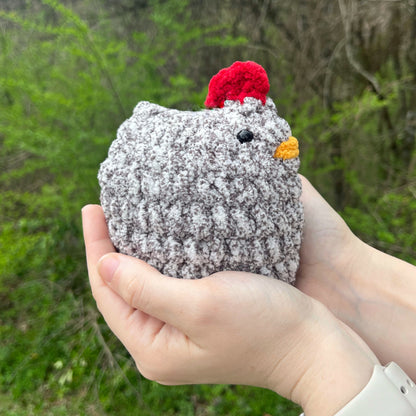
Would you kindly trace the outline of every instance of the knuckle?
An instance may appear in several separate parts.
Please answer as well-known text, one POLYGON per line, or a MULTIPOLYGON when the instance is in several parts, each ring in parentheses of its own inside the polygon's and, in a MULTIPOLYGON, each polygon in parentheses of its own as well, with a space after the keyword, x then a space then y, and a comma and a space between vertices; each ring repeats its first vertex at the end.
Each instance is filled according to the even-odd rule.
POLYGON ((137 306, 135 305, 138 299, 139 301, 141 297, 140 291, 141 293, 141 289, 138 283, 136 276, 130 276, 129 280, 127 281, 126 288, 126 300, 130 306, 137 306))
POLYGON ((153 356, 148 358, 144 357, 140 360, 135 360, 136 366, 142 376, 149 380, 158 382, 159 383, 166 383, 171 384, 178 376, 178 371, 181 367, 178 359, 174 360, 170 360, 165 357, 163 360, 159 358, 159 359, 153 356))
POLYGON ((207 325, 213 321, 217 311, 219 307, 219 305, 215 299, 215 294, 208 287, 207 290, 203 290, 198 292, 198 294, 192 303, 193 307, 190 313, 194 324, 202 327, 207 325))
POLYGON ((143 364, 142 360, 140 360, 140 361, 136 359, 135 362, 135 364, 141 375, 147 379, 152 381, 156 381, 157 377, 157 375, 152 369, 147 366, 143 364))
POLYGON ((105 310, 104 311, 104 306, 101 301, 97 300, 95 300, 97 310, 98 310, 100 314, 104 316, 105 310))
POLYGON ((145 299, 145 287, 144 280, 140 279, 134 272, 133 274, 125 276, 119 275, 117 279, 119 287, 119 293, 126 302, 131 306, 135 308, 140 309, 145 299))

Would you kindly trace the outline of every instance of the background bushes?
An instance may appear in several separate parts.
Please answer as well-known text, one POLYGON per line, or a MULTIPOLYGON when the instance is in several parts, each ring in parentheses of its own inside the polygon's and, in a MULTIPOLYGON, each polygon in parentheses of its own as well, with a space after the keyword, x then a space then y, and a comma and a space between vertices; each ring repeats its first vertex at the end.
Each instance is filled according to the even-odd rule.
POLYGON ((147 100, 179 109, 201 109, 211 75, 236 60, 255 60, 265 67, 271 80, 271 96, 301 142, 302 171, 342 215, 357 234, 376 247, 415 263, 416 255, 416 5, 415 1, 301 0, 221 0, 123 0, 116 2, 108 0, 0 0, 0 411, 6 415, 130 414, 151 415, 299 415, 297 407, 264 390, 235 386, 213 386, 163 387, 140 378, 131 360, 98 315, 89 292, 81 234, 80 209, 84 204, 98 202, 97 171, 119 124, 129 116, 136 101, 147 100))

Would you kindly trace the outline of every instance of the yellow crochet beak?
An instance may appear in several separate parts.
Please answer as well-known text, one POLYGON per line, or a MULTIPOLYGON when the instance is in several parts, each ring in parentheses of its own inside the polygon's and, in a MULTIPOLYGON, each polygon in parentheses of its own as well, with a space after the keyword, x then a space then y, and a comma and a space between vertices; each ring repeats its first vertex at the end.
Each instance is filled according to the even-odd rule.
POLYGON ((294 158, 299 156, 299 149, 298 142, 296 138, 292 136, 290 136, 288 140, 284 142, 283 142, 277 147, 273 156, 275 158, 289 159, 294 158))

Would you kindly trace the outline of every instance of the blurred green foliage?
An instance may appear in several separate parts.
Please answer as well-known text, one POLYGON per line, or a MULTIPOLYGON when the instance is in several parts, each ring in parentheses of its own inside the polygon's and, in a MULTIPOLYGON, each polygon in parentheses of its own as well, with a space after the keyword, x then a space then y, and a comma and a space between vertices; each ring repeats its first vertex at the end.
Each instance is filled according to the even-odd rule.
MULTIPOLYGON (((67 2, 55 0, 13 2, 2 0, 0 14, 0 356, 0 412, 5 415, 134 415, 299 415, 299 408, 270 392, 241 386, 204 386, 164 387, 141 378, 132 361, 99 316, 89 293, 81 233, 80 208, 87 203, 98 203, 97 172, 119 125, 130 113, 137 101, 146 100, 181 109, 197 109, 202 106, 210 76, 236 59, 252 59, 264 64, 271 76, 272 94, 278 95, 277 107, 291 125, 302 146, 302 170, 340 211, 354 231, 370 244, 415 263, 416 233, 416 197, 414 130, 414 114, 403 108, 403 102, 413 103, 411 95, 416 85, 411 65, 403 63, 399 76, 393 60, 387 57, 375 71, 383 91, 373 91, 352 77, 347 80, 350 86, 336 89, 340 94, 324 105, 319 96, 299 87, 300 78, 291 68, 296 56, 289 55, 271 8, 267 14, 254 2, 237 10, 226 2, 215 2, 217 14, 206 14, 207 3, 188 0, 123 0, 116 6, 110 1, 67 2), (252 6, 252 11, 263 25, 258 31, 244 23, 243 11, 252 6), (272 50, 270 41, 281 47, 279 52, 272 50)), ((282 10, 290 17, 291 10, 287 6, 282 10)))

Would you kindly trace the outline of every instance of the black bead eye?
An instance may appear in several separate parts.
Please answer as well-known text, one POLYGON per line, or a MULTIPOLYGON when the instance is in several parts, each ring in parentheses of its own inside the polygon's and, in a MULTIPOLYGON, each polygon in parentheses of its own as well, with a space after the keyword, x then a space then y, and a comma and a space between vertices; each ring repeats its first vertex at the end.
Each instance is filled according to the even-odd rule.
POLYGON ((254 135, 251 131, 244 129, 237 133, 237 138, 240 142, 241 143, 245 143, 253 141, 254 135))

